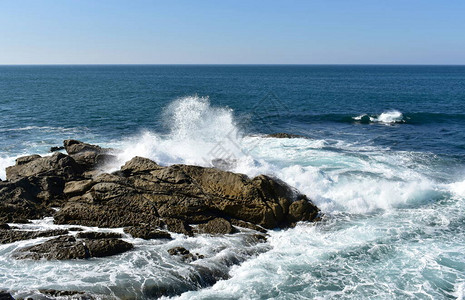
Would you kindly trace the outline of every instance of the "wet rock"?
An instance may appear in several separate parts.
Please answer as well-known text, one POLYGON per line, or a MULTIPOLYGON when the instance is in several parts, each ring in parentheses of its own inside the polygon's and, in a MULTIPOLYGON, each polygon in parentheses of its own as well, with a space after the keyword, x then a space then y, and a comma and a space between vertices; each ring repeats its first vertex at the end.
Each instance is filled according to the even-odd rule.
POLYGON ((80 232, 85 230, 79 227, 72 227, 68 228, 69 231, 80 232))
POLYGON ((39 292, 44 295, 56 298, 61 297, 59 298, 64 298, 68 299, 70 298, 76 300, 80 300, 95 299, 91 296, 86 294, 87 293, 76 291, 67 291, 51 289, 39 289, 39 292))
POLYGON ((216 234, 229 234, 234 232, 234 228, 232 227, 230 222, 228 220, 221 218, 216 218, 212 220, 211 219, 208 223, 198 225, 197 230, 199 233, 216 234))
POLYGON ((12 228, 8 225, 9 224, 4 223, 0 223, 0 230, 7 230, 12 228))
POLYGON ((128 227, 124 228, 124 232, 129 234, 134 238, 139 238, 147 240, 154 239, 171 239, 171 235, 169 233, 147 226, 130 226, 132 227, 128 227))
POLYGON ((86 240, 86 245, 89 251, 91 257, 104 257, 119 254, 127 251, 133 248, 132 244, 119 239, 109 239, 105 238, 105 239, 86 240))
POLYGON ((204 256, 197 253, 195 254, 189 253, 191 252, 183 247, 175 247, 168 250, 168 253, 173 256, 180 256, 183 261, 187 262, 191 262, 199 259, 203 259, 205 257, 204 256))
POLYGON ((235 219, 231 219, 230 221, 232 225, 240 227, 254 230, 260 232, 265 233, 267 230, 264 228, 258 225, 253 224, 249 222, 247 222, 240 220, 235 219))
POLYGON ((84 259, 94 257, 102 257, 120 254, 133 248, 133 245, 122 240, 118 239, 108 239, 108 238, 93 240, 87 239, 77 241, 73 236, 67 235, 69 236, 62 236, 45 242, 41 244, 28 247, 16 251, 13 256, 17 259, 31 259, 36 260, 40 259, 55 260, 84 259))
POLYGON ((76 236, 77 238, 86 239, 94 239, 113 238, 121 238, 122 236, 122 234, 113 232, 79 232, 76 236))
POLYGON ((269 134, 264 137, 275 138, 305 138, 304 136, 292 134, 284 133, 276 133, 272 134, 269 134))
POLYGON ((65 146, 54 146, 50 148, 50 152, 54 152, 66 149, 63 147, 65 146))
POLYGON ((0 291, 0 300, 14 300, 14 299, 10 293, 4 291, 0 291))
POLYGON ((41 237, 48 237, 61 235, 68 234, 68 230, 63 230, 59 229, 55 230, 37 231, 12 230, 12 229, 8 230, 2 229, 0 232, 0 244, 4 244, 11 243, 22 240, 26 240, 33 239, 41 237))

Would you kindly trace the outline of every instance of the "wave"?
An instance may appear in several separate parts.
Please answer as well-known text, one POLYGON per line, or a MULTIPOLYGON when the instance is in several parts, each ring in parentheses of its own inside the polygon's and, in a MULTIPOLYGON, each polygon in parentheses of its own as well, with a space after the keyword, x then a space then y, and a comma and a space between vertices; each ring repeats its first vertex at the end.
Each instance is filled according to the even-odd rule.
POLYGON ((377 115, 371 116, 366 114, 355 117, 353 117, 354 120, 359 121, 362 123, 380 123, 387 124, 402 123, 405 121, 402 113, 396 110, 391 110, 393 111, 388 111, 384 112, 379 115, 377 115))
MULTIPOLYGON (((426 175, 408 166, 416 165, 415 155, 409 152, 397 152, 379 147, 352 144, 342 141, 301 138, 288 139, 266 138, 262 136, 250 136, 245 134, 238 125, 230 108, 213 106, 207 97, 190 96, 178 99, 168 106, 164 115, 170 133, 162 135, 155 132, 147 131, 123 141, 115 147, 122 149, 117 162, 107 167, 107 172, 117 170, 125 162, 135 156, 147 157, 162 165, 179 164, 190 164, 208 167, 216 167, 245 174, 251 177, 260 174, 267 174, 278 178, 297 188, 314 200, 325 213, 347 212, 361 214, 380 210, 385 210, 412 205, 421 205, 439 198, 447 191, 441 188, 426 175)), ((397 122, 403 115, 399 112, 386 112, 377 117, 378 122, 397 122)))

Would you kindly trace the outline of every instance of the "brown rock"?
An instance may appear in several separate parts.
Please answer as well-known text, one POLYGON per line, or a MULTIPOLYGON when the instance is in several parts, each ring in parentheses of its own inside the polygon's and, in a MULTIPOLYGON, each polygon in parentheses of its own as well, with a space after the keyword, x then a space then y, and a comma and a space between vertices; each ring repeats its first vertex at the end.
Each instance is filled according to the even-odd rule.
POLYGON ((11 243, 22 240, 26 240, 33 239, 41 237, 47 237, 68 234, 68 230, 63 230, 59 229, 55 230, 39 231, 34 231, 12 230, 8 230, 2 229, 4 230, 0 230, 0 244, 4 244, 11 243))
POLYGON ((211 219, 208 223, 198 225, 197 229, 199 233, 218 234, 229 234, 234 232, 234 228, 232 227, 230 222, 228 220, 221 218, 216 218, 212 220, 211 219))
POLYGON ((86 239, 94 239, 113 238, 121 238, 122 236, 122 234, 113 232, 78 232, 76 236, 77 238, 86 239))
POLYGON ((130 226, 132 227, 128 227, 124 228, 124 232, 129 234, 134 238, 139 238, 147 240, 152 239, 171 239, 171 235, 169 233, 147 226, 130 226))
POLYGON ((32 259, 36 260, 40 259, 55 260, 82 259, 93 257, 102 257, 119 254, 133 248, 133 245, 122 240, 118 239, 108 239, 108 238, 92 240, 86 239, 87 240, 78 241, 72 236, 63 236, 47 241, 41 244, 28 247, 19 250, 14 253, 14 257, 17 259, 32 259))

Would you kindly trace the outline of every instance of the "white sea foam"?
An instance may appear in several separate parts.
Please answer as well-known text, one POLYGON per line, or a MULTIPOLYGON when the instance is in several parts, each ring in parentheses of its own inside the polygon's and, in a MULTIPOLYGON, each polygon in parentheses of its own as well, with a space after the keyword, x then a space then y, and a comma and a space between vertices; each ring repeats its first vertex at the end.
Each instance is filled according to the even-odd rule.
POLYGON ((391 124, 403 122, 404 118, 403 114, 399 111, 395 110, 392 110, 381 113, 380 115, 372 116, 365 114, 354 117, 353 118, 354 120, 359 121, 363 121, 368 120, 371 122, 376 123, 391 124))

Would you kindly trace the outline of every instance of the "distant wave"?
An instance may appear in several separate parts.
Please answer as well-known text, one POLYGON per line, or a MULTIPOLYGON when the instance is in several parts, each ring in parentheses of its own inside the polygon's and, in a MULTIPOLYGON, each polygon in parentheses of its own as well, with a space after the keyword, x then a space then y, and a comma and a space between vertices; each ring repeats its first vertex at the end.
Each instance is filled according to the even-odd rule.
POLYGON ((297 114, 289 115, 288 118, 305 123, 319 123, 324 122, 370 124, 409 124, 416 125, 442 123, 456 123, 465 124, 465 114, 432 113, 425 112, 411 113, 402 113, 393 109, 392 111, 386 111, 379 114, 366 113, 357 115, 356 116, 348 114, 317 114, 313 115, 303 114, 297 114))
POLYGON ((354 120, 363 123, 381 123, 386 124, 403 123, 404 121, 404 117, 402 113, 396 110, 391 110, 393 111, 388 111, 384 112, 379 115, 370 115, 366 114, 360 115, 356 117, 353 117, 354 120))

